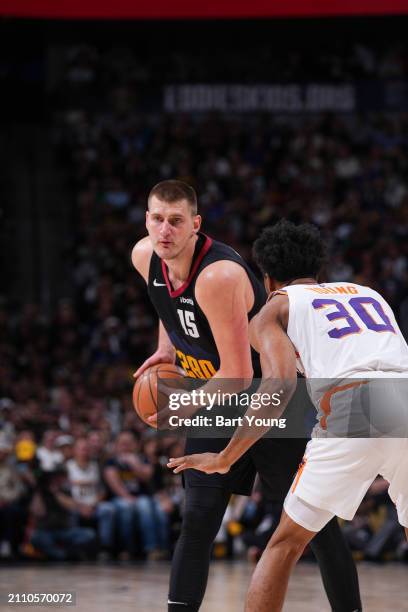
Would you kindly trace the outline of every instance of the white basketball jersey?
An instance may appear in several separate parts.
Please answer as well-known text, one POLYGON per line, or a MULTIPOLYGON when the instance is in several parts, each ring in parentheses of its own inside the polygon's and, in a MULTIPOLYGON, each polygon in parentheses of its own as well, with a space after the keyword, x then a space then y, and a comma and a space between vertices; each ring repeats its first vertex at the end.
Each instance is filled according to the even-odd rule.
POLYGON ((80 467, 74 459, 70 459, 66 465, 68 474, 68 478, 71 486, 71 494, 74 500, 80 503, 92 505, 97 503, 99 494, 101 490, 101 482, 98 467, 96 462, 90 462, 85 469, 80 467))
POLYGON ((290 285, 278 292, 288 294, 289 302, 289 316, 287 333, 297 351, 307 378, 334 379, 376 376, 376 372, 400 373, 406 377, 408 372, 408 346, 397 324, 393 311, 381 295, 372 289, 354 283, 338 283, 290 285))

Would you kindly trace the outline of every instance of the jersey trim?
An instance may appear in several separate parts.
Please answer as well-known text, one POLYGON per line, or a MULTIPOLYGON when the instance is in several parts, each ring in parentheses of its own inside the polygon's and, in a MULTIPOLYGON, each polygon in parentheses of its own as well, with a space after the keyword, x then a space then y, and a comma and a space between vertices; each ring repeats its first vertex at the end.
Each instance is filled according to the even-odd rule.
POLYGON ((320 407, 324 414, 320 419, 320 424, 323 430, 327 430, 327 419, 331 413, 331 399, 334 394, 341 391, 345 391, 368 383, 368 380, 363 380, 339 386, 336 386, 328 390, 322 397, 320 401, 320 407))
POLYGON ((288 295, 286 290, 285 289, 281 289, 273 292, 268 296, 267 301, 268 302, 274 297, 277 295, 282 295, 287 297, 288 295))
POLYGON ((170 297, 175 298, 180 296, 187 288, 191 282, 201 262, 213 244, 213 240, 207 235, 203 234, 205 241, 192 267, 188 278, 177 290, 173 290, 170 281, 168 277, 167 268, 164 260, 161 260, 162 271, 164 279, 165 280, 170 297))

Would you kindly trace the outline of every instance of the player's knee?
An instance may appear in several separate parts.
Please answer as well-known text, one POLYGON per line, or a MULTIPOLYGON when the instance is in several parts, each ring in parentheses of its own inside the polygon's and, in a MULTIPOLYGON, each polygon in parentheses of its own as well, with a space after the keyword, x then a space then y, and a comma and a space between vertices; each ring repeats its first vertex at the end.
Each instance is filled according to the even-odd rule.
POLYGON ((284 559, 298 559, 301 555, 305 547, 305 544, 295 539, 287 538, 271 544, 268 548, 275 551, 279 553, 279 557, 283 560, 284 559))
POLYGON ((296 534, 293 534, 287 531, 278 533, 278 529, 268 543, 267 550, 277 552, 282 555, 282 559, 286 558, 294 558, 296 559, 300 557, 306 545, 305 539, 300 537, 296 534))
POLYGON ((186 509, 183 515, 182 526, 182 533, 184 533, 190 537, 202 537, 207 530, 208 530, 208 526, 203 519, 203 512, 195 508, 186 508, 186 509))
POLYGON ((214 515, 209 508, 200 508, 195 506, 193 507, 187 507, 183 515, 182 532, 190 538, 193 538, 204 542, 213 539, 217 533, 219 528, 219 521, 214 519, 214 515))

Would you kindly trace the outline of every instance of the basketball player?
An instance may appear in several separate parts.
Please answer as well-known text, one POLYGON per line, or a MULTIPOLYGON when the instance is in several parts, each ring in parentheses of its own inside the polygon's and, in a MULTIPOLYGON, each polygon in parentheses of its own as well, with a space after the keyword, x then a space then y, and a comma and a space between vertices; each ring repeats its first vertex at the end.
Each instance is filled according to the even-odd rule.
MULTIPOLYGON (((259 361, 251 351, 248 339, 248 323, 264 304, 266 297, 264 289, 242 258, 231 248, 200 233, 201 218, 197 213, 196 193, 189 185, 175 180, 159 182, 150 192, 146 217, 148 236, 137 243, 132 252, 132 263, 147 282, 149 296, 160 318, 158 350, 140 367, 134 376, 139 376, 147 367, 159 363, 177 362, 189 376, 209 380, 206 385, 216 384, 217 379, 251 380, 253 375, 260 376, 259 361)), ((228 474, 207 475, 191 469, 184 474, 185 504, 181 534, 175 549, 171 571, 168 612, 198 612, 207 583, 211 548, 232 493, 250 494, 257 470, 269 498, 282 504, 294 473, 304 452, 305 440, 266 439, 260 441, 232 467, 228 474)), ((355 567, 336 520, 333 520, 312 544, 332 607, 337 612, 349 612, 360 609, 358 582, 355 567)), ((229 439, 187 439, 186 452, 223 451, 229 439)))
MULTIPOLYGON (((348 520, 352 519, 368 488, 379 473, 390 482, 389 493, 396 505, 400 522, 405 528, 408 538, 408 438, 333 437, 327 426, 347 404, 347 393, 360 394, 363 402, 365 391, 369 391, 369 407, 377 403, 375 390, 381 389, 381 410, 387 410, 391 420, 398 402, 405 408, 403 392, 399 400, 394 388, 391 402, 384 403, 384 394, 389 387, 379 383, 379 378, 408 378, 408 347, 399 329, 391 308, 377 292, 369 288, 350 283, 318 284, 317 279, 323 256, 323 244, 316 228, 306 224, 297 226, 287 221, 282 221, 264 230, 254 247, 255 256, 265 276, 265 283, 270 298, 251 325, 251 341, 261 355, 263 381, 259 390, 276 385, 276 378, 285 381, 286 397, 279 409, 283 409, 296 383, 296 350, 312 387, 315 379, 325 379, 329 389, 316 400, 319 420, 315 436, 308 444, 303 463, 286 498, 281 520, 255 570, 248 593, 246 612, 277 612, 282 609, 290 572, 308 543, 337 515, 348 520)), ((258 427, 248 438, 244 420, 244 427, 237 429, 228 446, 219 454, 209 453, 171 460, 168 465, 178 472, 187 468, 194 468, 210 474, 214 472, 227 473, 230 467, 265 431, 258 427)), ((272 413, 270 405, 259 417, 272 413)))

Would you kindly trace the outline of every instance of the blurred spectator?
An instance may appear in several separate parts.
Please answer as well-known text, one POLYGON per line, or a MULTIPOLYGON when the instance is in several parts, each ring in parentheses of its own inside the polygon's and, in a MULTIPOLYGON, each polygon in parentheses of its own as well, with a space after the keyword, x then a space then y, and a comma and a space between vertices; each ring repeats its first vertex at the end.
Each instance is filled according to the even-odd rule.
POLYGON ((60 452, 63 458, 61 463, 66 465, 69 460, 72 459, 74 451, 74 444, 75 440, 73 436, 67 434, 63 434, 56 437, 55 442, 55 449, 60 452))
POLYGON ((37 446, 33 432, 28 430, 19 431, 15 441, 15 453, 16 467, 27 489, 27 502, 31 497, 37 484, 37 477, 39 470, 39 462, 36 453, 37 446))
POLYGON ((64 461, 64 456, 62 452, 56 449, 55 443, 58 436, 58 432, 54 430, 46 430, 43 435, 41 444, 37 449, 36 455, 39 461, 41 470, 46 471, 52 471, 64 461))
POLYGON ((67 492, 67 483, 66 472, 64 468, 60 467, 52 471, 50 470, 43 472, 39 483, 39 487, 32 501, 31 511, 36 523, 31 538, 32 545, 49 559, 55 560, 78 559, 92 557, 96 554, 96 535, 94 529, 72 526, 72 512, 76 506, 75 502, 67 492))
POLYGON ((97 430, 92 430, 88 432, 87 439, 90 460, 94 461, 98 464, 99 468, 102 468, 106 460, 108 451, 109 438, 101 431, 97 430))
POLYGON ((115 450, 113 456, 106 462, 104 472, 105 480, 111 491, 113 504, 117 510, 119 530, 120 547, 131 555, 135 555, 136 538, 135 530, 137 522, 143 551, 149 557, 154 557, 166 550, 168 543, 168 518, 157 499, 149 494, 147 485, 153 475, 153 467, 138 454, 136 438, 132 432, 126 431, 119 434, 115 441, 115 450))
POLYGON ((389 483, 379 476, 370 487, 354 519, 346 523, 344 529, 345 534, 351 548, 361 553, 365 560, 379 562, 386 560, 390 556, 394 558, 399 556, 404 559, 407 548, 403 529, 399 523, 395 506, 391 501, 388 495, 389 483))
POLYGON ((12 451, 13 453, 13 445, 5 438, 1 435, 0 440, 0 557, 5 558, 15 557, 18 553, 18 547, 22 540, 25 515, 23 500, 25 489, 22 479, 13 462, 12 451))
POLYGON ((15 451, 17 460, 21 462, 30 462, 34 460, 36 456, 36 451, 37 447, 34 435, 32 431, 26 430, 22 430, 18 435, 15 442, 15 451))
POLYGON ((104 501, 106 494, 103 486, 98 464, 90 459, 90 451, 87 439, 81 438, 75 441, 73 458, 68 461, 66 465, 72 498, 76 503, 73 510, 77 517, 77 525, 97 525, 97 531, 102 552, 109 555, 113 553, 114 549, 115 523, 115 508, 112 502, 104 501))
POLYGON ((241 536, 243 542, 247 548, 247 553, 248 559, 255 563, 258 561, 270 538, 274 532, 279 522, 283 505, 264 499, 263 495, 258 483, 249 499, 245 502, 241 516, 237 517, 242 532, 241 536))

